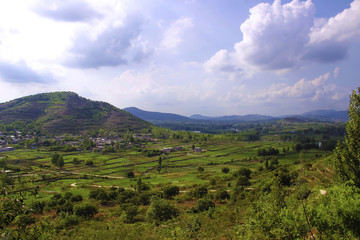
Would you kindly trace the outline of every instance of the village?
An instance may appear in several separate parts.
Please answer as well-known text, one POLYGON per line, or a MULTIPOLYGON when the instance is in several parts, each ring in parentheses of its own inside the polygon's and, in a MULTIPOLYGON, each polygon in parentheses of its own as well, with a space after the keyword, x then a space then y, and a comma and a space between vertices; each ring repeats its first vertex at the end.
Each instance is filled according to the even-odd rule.
MULTIPOLYGON (((154 138, 149 134, 133 134, 129 137, 121 137, 117 135, 110 137, 90 137, 82 135, 58 135, 53 137, 41 136, 29 134, 22 135, 22 132, 16 130, 14 135, 10 135, 0 132, 0 152, 12 151, 21 148, 36 149, 39 147, 49 147, 50 150, 73 151, 90 150, 94 152, 109 152, 124 149, 130 149, 134 147, 142 149, 150 142, 157 142, 158 140, 154 138)), ((172 146, 170 147, 162 147, 159 151, 166 154, 177 151, 183 151, 183 146, 172 146)), ((202 152, 203 150, 199 147, 193 146, 193 152, 202 152)))

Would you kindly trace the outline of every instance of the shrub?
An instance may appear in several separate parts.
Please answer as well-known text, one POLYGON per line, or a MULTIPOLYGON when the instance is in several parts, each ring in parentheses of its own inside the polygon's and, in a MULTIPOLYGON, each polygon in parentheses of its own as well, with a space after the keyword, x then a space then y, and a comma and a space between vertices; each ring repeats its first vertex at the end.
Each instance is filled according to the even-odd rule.
POLYGON ((131 202, 131 199, 135 196, 135 192, 131 190, 125 190, 120 192, 119 193, 118 198, 118 202, 121 203, 126 203, 131 202))
POLYGON ((241 167, 234 173, 234 176, 239 177, 239 176, 243 176, 247 178, 248 179, 252 178, 251 177, 251 170, 249 168, 241 167))
POLYGON ((135 176, 134 172, 133 171, 129 171, 127 174, 127 177, 130 178, 134 178, 135 176))
POLYGON ((229 173, 230 169, 228 167, 224 167, 220 170, 224 173, 229 173))
POLYGON ((162 189, 164 194, 164 198, 169 199, 174 199, 172 198, 180 193, 180 190, 178 186, 169 186, 167 187, 166 187, 162 189))
POLYGON ((194 207, 194 212, 200 212, 207 211, 211 208, 214 208, 215 206, 215 205, 210 199, 206 198, 200 198, 197 202, 195 208, 194 207))
POLYGON ((237 179, 236 185, 239 186, 243 187, 248 186, 252 185, 251 184, 249 180, 246 176, 239 176, 237 179))
POLYGON ((216 195, 216 199, 221 200, 219 201, 224 201, 225 199, 229 200, 230 198, 230 197, 229 193, 225 190, 220 190, 218 191, 217 191, 216 195))
POLYGON ((81 202, 83 199, 82 195, 79 194, 79 195, 72 196, 70 199, 71 202, 81 202))
POLYGON ((72 226, 74 226, 78 224, 79 223, 79 219, 78 216, 74 215, 67 215, 62 219, 62 223, 63 227, 68 228, 72 226))
POLYGON ((151 201, 151 203, 147 211, 146 212, 146 216, 147 220, 156 222, 168 220, 172 218, 176 217, 180 214, 177 208, 166 201, 167 200, 156 198, 158 197, 153 197, 151 201))
POLYGON ((87 159, 85 162, 85 165, 89 166, 93 166, 94 164, 92 160, 91 159, 87 159))
POLYGON ((77 216, 87 218, 91 218, 96 214, 98 213, 98 210, 96 206, 91 205, 87 203, 86 204, 76 205, 74 208, 74 214, 77 216))
POLYGON ((46 201, 42 201, 38 200, 40 201, 35 201, 30 204, 30 208, 31 208, 33 213, 39 214, 43 213, 44 209, 46 205, 46 201))
POLYGON ((207 195, 208 191, 208 189, 204 186, 200 186, 196 188, 193 193, 194 197, 201 198, 206 195, 207 195))

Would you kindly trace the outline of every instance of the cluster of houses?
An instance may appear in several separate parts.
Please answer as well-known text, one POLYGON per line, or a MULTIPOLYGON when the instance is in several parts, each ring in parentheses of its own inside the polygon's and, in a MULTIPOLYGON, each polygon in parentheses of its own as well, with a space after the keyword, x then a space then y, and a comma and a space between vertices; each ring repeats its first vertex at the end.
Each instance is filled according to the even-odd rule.
MULTIPOLYGON (((77 139, 78 136, 69 136, 71 135, 63 136, 55 136, 51 138, 43 137, 39 138, 39 140, 34 141, 35 136, 31 135, 27 135, 23 136, 20 131, 15 131, 15 135, 6 135, 0 132, 0 152, 4 152, 14 150, 13 147, 8 146, 8 144, 16 144, 21 141, 32 140, 31 148, 35 148, 39 145, 43 145, 46 140, 51 140, 57 142, 58 145, 70 145, 74 147, 79 146, 84 139, 77 139)), ((89 139, 94 143, 93 150, 101 152, 109 145, 113 146, 117 143, 122 143, 126 142, 124 148, 130 148, 136 143, 124 141, 126 140, 118 136, 109 138, 99 137, 90 137, 89 139)), ((146 134, 133 134, 132 137, 140 142, 154 142, 157 140, 146 134)), ((184 150, 182 146, 177 146, 175 147, 167 147, 160 150, 165 153, 169 153, 184 150)), ((203 151, 200 147, 195 147, 193 152, 199 152, 203 151)), ((140 148, 141 147, 146 147, 141 144, 140 148)))

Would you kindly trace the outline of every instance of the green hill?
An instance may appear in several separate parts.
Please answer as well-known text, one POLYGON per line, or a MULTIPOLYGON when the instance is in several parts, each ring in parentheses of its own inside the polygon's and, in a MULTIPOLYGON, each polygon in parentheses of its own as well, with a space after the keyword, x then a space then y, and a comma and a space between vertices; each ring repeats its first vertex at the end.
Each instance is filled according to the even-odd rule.
POLYGON ((149 127, 148 123, 130 114, 107 103, 103 102, 89 100, 79 96, 78 94, 70 92, 53 92, 33 95, 20 98, 4 103, 0 103, 0 124, 5 125, 11 124, 18 126, 30 127, 39 130, 50 133, 78 133, 86 131, 97 130, 102 129, 112 131, 138 130, 149 127))

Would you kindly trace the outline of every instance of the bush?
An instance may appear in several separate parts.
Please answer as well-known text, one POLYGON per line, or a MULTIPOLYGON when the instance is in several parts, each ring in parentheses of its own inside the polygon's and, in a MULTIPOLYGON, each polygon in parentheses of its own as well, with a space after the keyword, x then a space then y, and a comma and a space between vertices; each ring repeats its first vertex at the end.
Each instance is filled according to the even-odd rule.
POLYGON ((151 203, 147 211, 146 212, 146 217, 148 221, 154 221, 156 222, 168 220, 176 217, 180 214, 177 208, 166 201, 167 200, 156 198, 158 197, 153 197, 151 201, 151 203))
POLYGON ((74 208, 74 214, 77 216, 87 218, 91 218, 96 214, 98 213, 98 210, 96 206, 91 205, 87 203, 86 204, 76 205, 74 208))
POLYGON ((127 177, 130 178, 134 178, 135 176, 134 172, 133 171, 129 171, 127 174, 127 177))
POLYGON ((164 198, 169 199, 174 199, 172 198, 180 193, 180 190, 178 186, 169 186, 167 187, 166 187, 162 189, 164 194, 164 198))
POLYGON ((67 215, 62 219, 62 223, 63 227, 68 228, 72 226, 74 226, 78 224, 79 223, 79 219, 78 216, 74 215, 67 215))
POLYGON ((35 201, 30 204, 30 208, 31 208, 33 213, 38 214, 44 213, 43 212, 46 205, 46 201, 42 201, 38 200, 40 201, 35 201))
POLYGON ((121 203, 127 203, 131 202, 131 199, 135 196, 135 192, 131 190, 125 190, 120 192, 119 193, 118 198, 118 202, 121 203))
POLYGON ((240 187, 250 186, 251 184, 248 178, 244 176, 239 176, 237 179, 236 186, 242 186, 240 187))
POLYGON ((221 200, 219 201, 223 201, 227 199, 228 201, 230 198, 230 194, 225 190, 221 190, 217 191, 216 195, 216 199, 221 200))
POLYGON ((200 166, 198 168, 198 172, 204 172, 204 168, 200 166))
POLYGON ((16 216, 15 221, 16 226, 22 229, 25 229, 27 225, 30 225, 35 223, 36 219, 30 215, 26 214, 23 214, 16 216))
POLYGON ((201 198, 205 196, 206 194, 207 196, 208 190, 205 186, 200 186, 196 188, 193 193, 194 197, 201 198))
POLYGON ((85 162, 85 165, 89 166, 93 166, 94 164, 92 160, 91 159, 87 159, 85 162))
POLYGON ((230 169, 228 167, 224 167, 220 170, 224 173, 229 173, 230 169))
POLYGON ((67 202, 57 207, 56 212, 57 215, 60 215, 62 213, 73 214, 73 204, 69 203, 71 202, 67 202))
POLYGON ((81 202, 83 199, 82 195, 79 194, 79 195, 72 196, 70 199, 71 202, 81 202))
POLYGON ((197 202, 195 208, 194 207, 194 212, 200 212, 207 211, 211 208, 214 208, 215 206, 215 205, 210 199, 206 198, 200 198, 197 202))
POLYGON ((248 179, 252 178, 251 177, 251 170, 249 168, 241 167, 234 173, 234 176, 239 177, 239 176, 243 176, 247 178, 248 179))
POLYGON ((110 199, 107 193, 104 189, 100 188, 99 188, 95 190, 92 190, 89 194, 89 198, 95 199, 97 200, 101 200, 103 202, 109 201, 110 199))

